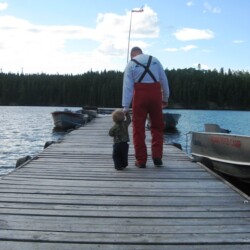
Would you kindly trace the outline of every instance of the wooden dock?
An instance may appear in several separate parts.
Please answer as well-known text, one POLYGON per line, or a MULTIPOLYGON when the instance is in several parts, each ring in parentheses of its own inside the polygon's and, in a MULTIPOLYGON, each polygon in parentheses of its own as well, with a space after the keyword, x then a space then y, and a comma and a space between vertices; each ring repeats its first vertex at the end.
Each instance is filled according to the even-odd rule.
MULTIPOLYGON (((134 151, 132 143, 130 144, 129 165, 124 171, 116 171, 113 166, 112 153, 112 138, 107 135, 112 122, 108 115, 94 120, 84 126, 67 134, 61 143, 53 144, 47 148, 34 160, 0 179, 0 250, 58 250, 111 249, 115 250, 126 249, 154 250, 163 249, 175 250, 226 249, 250 249, 250 203, 248 197, 234 189, 230 185, 214 175, 199 164, 192 162, 184 152, 170 145, 164 145, 164 166, 160 168, 154 167, 150 155, 146 169, 139 169, 134 166, 134 151)), ((147 139, 149 144, 150 137, 148 132, 147 139)))

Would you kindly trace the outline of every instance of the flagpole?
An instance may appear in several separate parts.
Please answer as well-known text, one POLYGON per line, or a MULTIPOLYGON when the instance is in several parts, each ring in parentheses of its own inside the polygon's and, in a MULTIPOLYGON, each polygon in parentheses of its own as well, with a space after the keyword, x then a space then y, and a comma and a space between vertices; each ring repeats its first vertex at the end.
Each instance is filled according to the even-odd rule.
POLYGON ((131 32, 132 18, 132 14, 135 12, 139 13, 137 12, 143 12, 143 8, 142 8, 138 10, 136 10, 132 9, 131 11, 130 18, 129 33, 128 38, 128 42, 127 57, 127 64, 129 60, 129 56, 130 42, 130 36, 131 32))

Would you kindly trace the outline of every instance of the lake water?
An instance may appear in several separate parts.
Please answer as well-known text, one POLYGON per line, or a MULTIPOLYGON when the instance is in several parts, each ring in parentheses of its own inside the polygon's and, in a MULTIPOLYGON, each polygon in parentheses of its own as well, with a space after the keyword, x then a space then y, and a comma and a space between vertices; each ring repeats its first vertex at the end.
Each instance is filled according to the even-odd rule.
MULTIPOLYGON (((15 167, 17 159, 28 156, 34 157, 43 150, 44 146, 47 141, 56 141, 62 137, 65 133, 52 132, 54 127, 51 112, 58 110, 63 110, 63 108, 55 107, 31 107, 9 106, 0 106, 0 153, 0 175, 5 174, 13 170, 15 167)), ((75 110, 80 109, 78 108, 74 108, 75 110)))
POLYGON ((190 145, 191 135, 188 133, 191 131, 204 131, 204 124, 209 123, 214 123, 218 124, 222 128, 230 130, 232 135, 233 134, 250 135, 250 111, 229 111, 207 110, 169 110, 169 112, 182 114, 177 127, 177 133, 170 133, 166 134, 166 142, 169 143, 176 142, 182 145, 182 149, 189 153, 190 153, 190 145))
MULTIPOLYGON (((56 141, 65 135, 65 134, 52 131, 54 127, 51 112, 64 109, 61 107, 31 107, 9 106, 0 106, 0 142, 0 175, 5 174, 13 170, 15 167, 17 159, 24 157, 28 155, 33 157, 42 152, 44 146, 47 141, 56 141)), ((232 131, 231 133, 246 135, 250 135, 250 112, 240 111, 215 111, 193 110, 169 110, 169 112, 182 114, 175 133, 165 133, 165 143, 173 143, 173 142, 181 144, 183 150, 189 153, 190 151, 190 131, 204 131, 204 123, 217 123, 220 127, 228 129, 232 131)), ((80 107, 68 108, 74 110, 80 109, 80 107)))

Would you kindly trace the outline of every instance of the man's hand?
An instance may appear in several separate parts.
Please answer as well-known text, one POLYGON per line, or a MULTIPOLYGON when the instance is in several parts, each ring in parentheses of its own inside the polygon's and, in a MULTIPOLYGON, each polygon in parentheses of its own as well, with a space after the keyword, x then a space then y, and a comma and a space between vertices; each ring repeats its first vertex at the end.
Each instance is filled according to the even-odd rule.
POLYGON ((124 114, 127 115, 125 114, 129 113, 129 108, 128 107, 124 107, 123 110, 124 114))

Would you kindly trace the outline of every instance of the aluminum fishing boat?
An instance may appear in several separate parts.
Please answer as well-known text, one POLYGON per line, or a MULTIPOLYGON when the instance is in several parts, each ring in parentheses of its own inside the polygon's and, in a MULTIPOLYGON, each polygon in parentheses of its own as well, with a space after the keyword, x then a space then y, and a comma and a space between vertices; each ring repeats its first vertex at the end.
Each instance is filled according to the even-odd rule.
POLYGON ((241 180, 245 182, 250 182, 250 136, 246 136, 233 134, 224 133, 204 132, 192 132, 191 147, 191 154, 194 159, 200 162, 206 162, 210 164, 216 170, 227 175, 234 177, 241 180))

